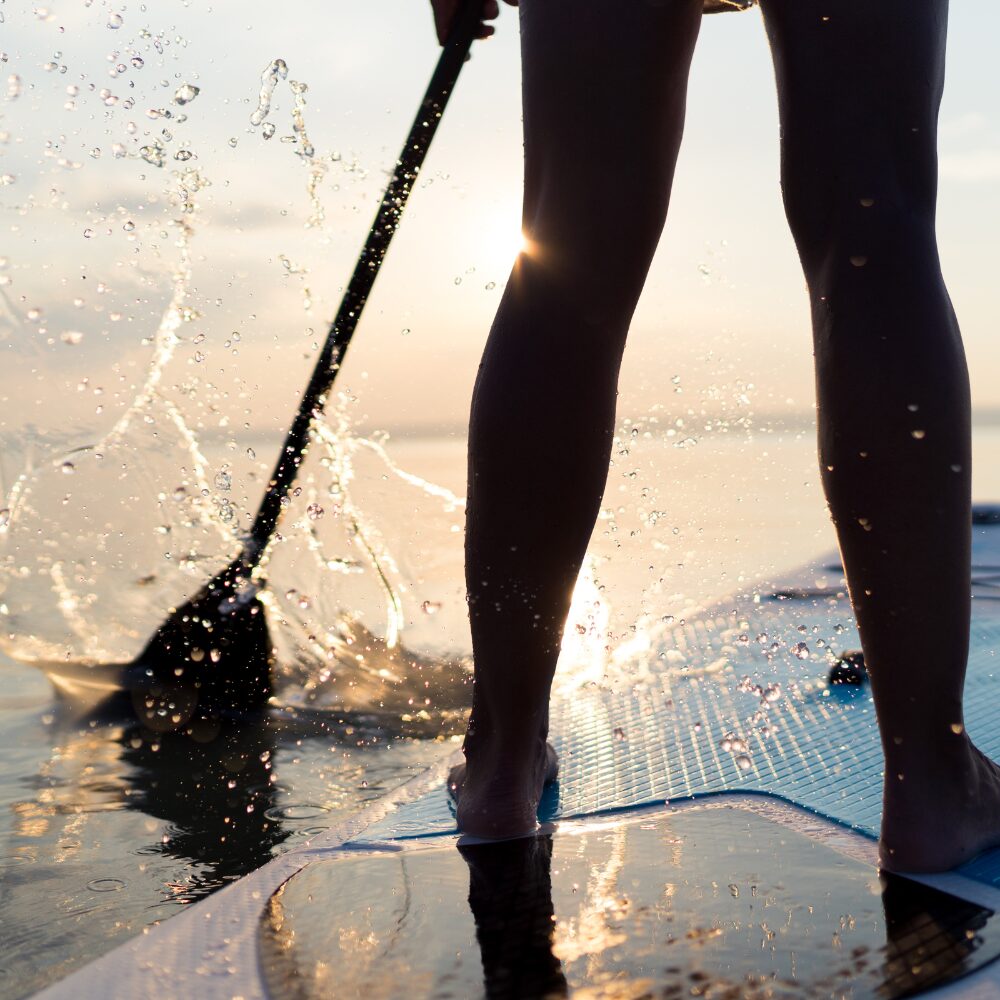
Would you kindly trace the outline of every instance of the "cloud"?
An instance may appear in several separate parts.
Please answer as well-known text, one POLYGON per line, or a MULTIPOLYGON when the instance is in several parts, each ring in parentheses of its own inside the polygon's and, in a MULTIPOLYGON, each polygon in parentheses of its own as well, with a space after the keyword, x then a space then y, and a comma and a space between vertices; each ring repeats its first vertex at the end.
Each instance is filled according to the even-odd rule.
POLYGON ((942 156, 940 168, 942 178, 964 182, 974 182, 1000 180, 1000 149, 981 149, 958 153, 950 153, 942 156))
POLYGON ((962 138, 981 133, 988 128, 990 121, 986 115, 978 111, 967 111, 942 121, 939 129, 940 137, 944 140, 950 140, 958 138, 962 138))

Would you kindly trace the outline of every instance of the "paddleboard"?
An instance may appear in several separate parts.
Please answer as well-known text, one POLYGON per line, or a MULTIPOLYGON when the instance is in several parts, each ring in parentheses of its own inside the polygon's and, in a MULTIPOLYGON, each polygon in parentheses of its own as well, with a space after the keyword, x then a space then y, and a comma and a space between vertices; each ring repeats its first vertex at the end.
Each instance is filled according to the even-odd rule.
MULTIPOLYGON (((326 832, 38 995, 46 998, 117 997, 599 997, 904 997, 931 990, 942 996, 1000 996, 1000 852, 991 852, 946 875, 879 878, 875 867, 882 761, 868 686, 830 684, 831 665, 858 642, 839 562, 831 558, 673 627, 666 656, 653 658, 640 684, 618 692, 594 685, 553 701, 551 723, 562 772, 542 803, 538 835, 498 845, 458 837, 445 784, 448 760, 334 831, 326 832)), ((1000 682, 994 665, 1000 645, 1000 520, 995 508, 978 508, 974 526, 973 617, 966 701, 968 731, 986 752, 1000 758, 1000 682)))

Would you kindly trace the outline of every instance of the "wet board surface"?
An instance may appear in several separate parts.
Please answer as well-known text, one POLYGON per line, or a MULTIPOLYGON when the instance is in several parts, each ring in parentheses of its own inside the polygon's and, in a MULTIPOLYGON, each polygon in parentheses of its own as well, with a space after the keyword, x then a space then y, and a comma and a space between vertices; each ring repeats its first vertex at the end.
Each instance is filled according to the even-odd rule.
POLYGON ((870 866, 743 807, 696 807, 673 811, 641 811, 601 823, 576 822, 525 840, 464 845, 449 837, 401 850, 387 845, 309 865, 273 895, 260 921, 260 948, 265 980, 271 997, 342 998, 417 996, 430 998, 655 997, 903 997, 968 974, 1000 956, 1000 920, 990 910, 904 878, 878 877, 870 866))
MULTIPOLYGON (((647 805, 731 793, 763 793, 801 807, 874 838, 880 823, 883 761, 869 687, 829 685, 829 667, 841 652, 858 648, 859 641, 839 564, 829 561, 803 572, 781 589, 761 591, 758 602, 703 616, 674 628, 667 652, 653 661, 640 684, 619 692, 587 687, 552 703, 550 736, 560 757, 560 778, 543 799, 539 819, 552 820, 602 814, 647 805)), ((966 693, 966 726, 978 746, 990 756, 1000 759, 1000 525, 974 527, 973 616, 966 693)), ((368 833, 373 838, 421 837, 455 831, 452 803, 443 786, 401 809, 368 833)), ((980 857, 961 869, 969 877, 1000 887, 1000 850, 980 857)), ((933 621, 928 624, 928 641, 935 642, 933 621)))
MULTIPOLYGON (((678 623, 638 658, 646 665, 637 680, 620 691, 586 685, 554 699, 551 736, 561 757, 560 781, 547 792, 539 817, 556 823, 552 836, 522 847, 459 850, 443 766, 423 775, 336 831, 329 831, 45 991, 45 997, 167 997, 466 996, 827 996, 903 996, 949 982, 948 996, 1000 995, 993 912, 1000 912, 1000 851, 979 857, 955 874, 891 882, 904 888, 884 891, 875 876, 875 835, 879 825, 882 760, 869 689, 829 686, 830 663, 859 644, 840 566, 827 559, 790 576, 780 584, 678 623), (504 987, 511 934, 532 978, 528 986, 504 987), (470 886, 502 908, 484 916, 469 904, 470 886), (550 940, 535 941, 541 925, 552 926, 550 940)), ((972 640, 966 694, 966 724, 982 750, 1000 758, 1000 524, 982 522, 974 527, 972 640)))

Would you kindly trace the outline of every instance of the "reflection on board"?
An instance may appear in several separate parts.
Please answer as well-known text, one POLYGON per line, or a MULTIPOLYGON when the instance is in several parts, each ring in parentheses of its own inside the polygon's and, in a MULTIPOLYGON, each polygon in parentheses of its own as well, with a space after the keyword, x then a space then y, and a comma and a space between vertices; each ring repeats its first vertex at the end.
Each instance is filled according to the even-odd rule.
POLYGON ((465 844, 442 838, 406 846, 391 843, 353 850, 313 864, 288 881, 272 899, 261 921, 260 936, 266 981, 272 997, 285 995, 292 982, 301 997, 342 996, 391 997, 404 982, 409 993, 437 997, 536 998, 566 996, 598 998, 682 997, 903 997, 960 977, 1000 957, 1000 922, 991 911, 895 875, 878 880, 870 866, 745 808, 688 807, 673 813, 638 811, 611 821, 584 821, 541 836, 508 842, 465 844))

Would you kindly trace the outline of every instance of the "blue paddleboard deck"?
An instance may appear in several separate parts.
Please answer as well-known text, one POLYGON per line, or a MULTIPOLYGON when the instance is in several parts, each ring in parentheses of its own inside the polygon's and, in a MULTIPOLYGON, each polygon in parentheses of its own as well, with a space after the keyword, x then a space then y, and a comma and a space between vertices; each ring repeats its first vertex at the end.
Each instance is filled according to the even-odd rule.
MULTIPOLYGON (((869 686, 830 685, 828 673, 840 654, 858 647, 859 641, 840 565, 829 559, 803 571, 791 581, 676 626, 660 642, 641 684, 621 692, 589 687, 553 701, 550 734, 560 758, 560 779, 543 800, 539 819, 552 820, 610 813, 641 806, 732 793, 765 795, 794 804, 875 839, 880 825, 883 760, 869 686)), ((974 525, 973 616, 966 693, 966 724, 973 739, 989 756, 1000 756, 1000 526, 991 523, 974 525)), ((445 786, 404 807, 369 832, 370 837, 403 838, 455 832, 454 812, 445 786)), ((1000 887, 1000 853, 981 856, 960 870, 967 876, 1000 887)))

